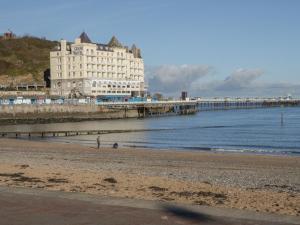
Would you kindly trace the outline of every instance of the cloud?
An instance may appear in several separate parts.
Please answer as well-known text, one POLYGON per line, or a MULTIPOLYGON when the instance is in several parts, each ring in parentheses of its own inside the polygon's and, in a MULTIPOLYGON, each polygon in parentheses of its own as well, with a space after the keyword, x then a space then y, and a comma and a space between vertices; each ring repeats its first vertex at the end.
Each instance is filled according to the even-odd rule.
POLYGON ((207 83, 203 83, 199 82, 193 85, 193 89, 195 90, 204 91, 224 91, 222 92, 231 91, 229 92, 235 91, 239 91, 247 89, 251 89, 257 78, 261 77, 264 73, 261 69, 243 69, 241 68, 236 70, 230 75, 223 80, 219 80, 213 81, 207 83))
POLYGON ((280 96, 289 94, 300 95, 299 87, 300 89, 300 84, 296 84, 284 82, 279 82, 273 83, 260 81, 259 78, 264 76, 265 72, 261 69, 241 69, 234 70, 228 77, 223 80, 217 80, 209 82, 200 82, 193 84, 192 88, 193 94, 201 96, 280 96))
POLYGON ((162 65, 160 66, 150 67, 146 67, 146 78, 150 88, 148 89, 152 92, 160 92, 166 94, 174 94, 178 95, 182 90, 189 90, 193 83, 198 82, 202 78, 212 73, 213 67, 206 65, 162 65))
POLYGON ((215 80, 211 81, 212 76, 214 73, 214 69, 212 66, 202 65, 161 65, 163 66, 150 67, 146 67, 146 78, 148 79, 149 89, 152 93, 156 92, 160 92, 166 95, 173 96, 178 96, 181 91, 184 90, 188 91, 191 96, 233 96, 231 97, 239 96, 243 97, 252 96, 281 96, 289 94, 296 96, 300 96, 300 83, 278 82, 264 82, 259 79, 265 75, 264 70, 258 68, 250 69, 241 68, 237 69, 224 79, 222 80, 215 80))

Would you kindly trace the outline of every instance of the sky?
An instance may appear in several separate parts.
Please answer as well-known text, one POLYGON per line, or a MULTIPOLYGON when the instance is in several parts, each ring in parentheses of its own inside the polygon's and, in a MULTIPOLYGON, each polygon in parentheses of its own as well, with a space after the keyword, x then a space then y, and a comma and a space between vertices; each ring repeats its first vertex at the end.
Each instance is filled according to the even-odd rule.
POLYGON ((134 43, 141 48, 145 66, 146 81, 151 92, 160 92, 168 96, 178 96, 182 90, 187 90, 192 96, 280 96, 290 94, 300 97, 300 0, 111 0, 107 1, 97 0, 0 0, 0 33, 10 29, 18 35, 28 34, 53 40, 66 39, 71 42, 84 30, 95 43, 107 43, 113 34, 125 45, 130 46, 134 43))

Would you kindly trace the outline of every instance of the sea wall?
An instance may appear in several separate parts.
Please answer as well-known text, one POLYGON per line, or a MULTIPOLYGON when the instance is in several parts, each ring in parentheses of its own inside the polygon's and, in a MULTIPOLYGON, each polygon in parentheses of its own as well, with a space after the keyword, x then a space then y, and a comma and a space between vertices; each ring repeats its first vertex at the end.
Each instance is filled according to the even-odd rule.
POLYGON ((0 105, 0 124, 30 123, 40 123, 76 121, 106 119, 136 118, 140 116, 139 115, 138 110, 133 108, 132 109, 124 108, 111 108, 103 106, 91 105, 60 105, 57 104, 53 105, 0 105))

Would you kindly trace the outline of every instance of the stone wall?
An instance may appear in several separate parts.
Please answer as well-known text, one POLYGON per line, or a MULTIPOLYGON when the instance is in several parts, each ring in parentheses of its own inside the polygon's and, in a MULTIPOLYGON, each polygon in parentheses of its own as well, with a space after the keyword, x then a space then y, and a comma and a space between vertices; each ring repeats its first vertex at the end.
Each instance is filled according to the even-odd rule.
POLYGON ((27 123, 41 123, 56 122, 79 121, 87 120, 108 119, 135 118, 139 116, 137 109, 117 109, 94 105, 2 105, 0 108, 0 124, 27 123))

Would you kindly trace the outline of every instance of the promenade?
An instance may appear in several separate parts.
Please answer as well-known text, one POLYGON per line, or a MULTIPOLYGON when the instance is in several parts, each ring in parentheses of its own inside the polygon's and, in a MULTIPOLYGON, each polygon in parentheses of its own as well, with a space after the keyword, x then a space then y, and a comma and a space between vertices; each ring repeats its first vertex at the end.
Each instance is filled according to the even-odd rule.
POLYGON ((96 225, 169 225, 190 225, 194 224, 209 225, 270 225, 285 225, 300 224, 297 217, 275 215, 249 212, 245 212, 240 210, 222 209, 200 206, 195 207, 184 205, 170 204, 154 201, 135 200, 118 198, 102 197, 79 193, 67 193, 56 191, 35 190, 24 188, 12 188, 0 187, 0 225, 64 225, 79 225, 83 224, 96 225))

